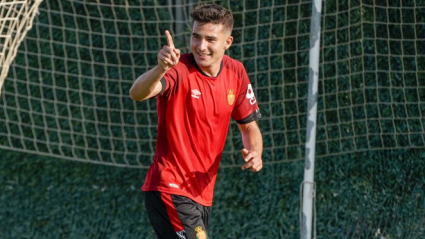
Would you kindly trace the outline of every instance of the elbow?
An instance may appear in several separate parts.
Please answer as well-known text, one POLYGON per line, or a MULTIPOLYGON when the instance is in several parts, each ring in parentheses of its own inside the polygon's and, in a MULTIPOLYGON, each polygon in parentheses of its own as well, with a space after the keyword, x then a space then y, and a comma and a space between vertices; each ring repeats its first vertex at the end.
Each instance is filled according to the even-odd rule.
POLYGON ((134 91, 133 87, 132 86, 129 92, 129 95, 132 100, 137 100, 137 97, 134 91))
POLYGON ((139 101, 143 100, 143 97, 139 96, 141 95, 139 94, 138 93, 135 86, 134 85, 130 88, 129 95, 132 100, 139 101))

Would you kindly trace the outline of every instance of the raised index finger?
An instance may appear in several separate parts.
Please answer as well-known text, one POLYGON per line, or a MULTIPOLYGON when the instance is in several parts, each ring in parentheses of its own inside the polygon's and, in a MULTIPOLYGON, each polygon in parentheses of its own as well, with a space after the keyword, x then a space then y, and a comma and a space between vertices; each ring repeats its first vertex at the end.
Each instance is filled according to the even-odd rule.
POLYGON ((174 45, 172 37, 169 31, 167 30, 166 29, 165 34, 167 39, 167 43, 169 47, 174 48, 174 45))

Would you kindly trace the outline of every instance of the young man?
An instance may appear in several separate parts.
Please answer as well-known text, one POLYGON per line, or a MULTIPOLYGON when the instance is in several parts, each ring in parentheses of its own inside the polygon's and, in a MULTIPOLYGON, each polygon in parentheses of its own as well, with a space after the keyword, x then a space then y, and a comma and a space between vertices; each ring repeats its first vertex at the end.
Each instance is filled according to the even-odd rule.
POLYGON ((261 117, 254 93, 246 72, 242 64, 226 55, 225 51, 230 47, 233 41, 231 34, 233 26, 233 15, 229 10, 214 4, 199 5, 192 11, 193 25, 191 41, 191 53, 183 54, 174 45, 170 32, 164 31, 168 43, 158 53, 158 65, 140 76, 134 83, 130 91, 131 98, 138 101, 157 97, 158 129, 156 149, 154 160, 148 172, 142 189, 145 193, 145 206, 152 225, 158 237, 162 239, 183 238, 191 239, 207 238, 208 223, 217 173, 231 117, 237 122, 243 141, 242 157, 245 162, 242 166, 243 170, 248 169, 257 173, 263 166, 261 155, 263 148, 262 136, 256 121, 261 117))

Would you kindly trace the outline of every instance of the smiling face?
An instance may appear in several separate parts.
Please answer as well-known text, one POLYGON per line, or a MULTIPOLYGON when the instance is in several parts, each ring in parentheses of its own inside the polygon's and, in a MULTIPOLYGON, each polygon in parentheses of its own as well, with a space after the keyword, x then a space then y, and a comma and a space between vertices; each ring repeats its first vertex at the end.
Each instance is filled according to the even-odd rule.
POLYGON ((230 34, 230 30, 226 29, 223 24, 206 23, 202 23, 194 20, 191 41, 191 50, 194 56, 196 62, 201 70, 206 74, 213 77, 217 76, 220 69, 221 62, 225 52, 231 45, 233 41, 233 38, 230 34))

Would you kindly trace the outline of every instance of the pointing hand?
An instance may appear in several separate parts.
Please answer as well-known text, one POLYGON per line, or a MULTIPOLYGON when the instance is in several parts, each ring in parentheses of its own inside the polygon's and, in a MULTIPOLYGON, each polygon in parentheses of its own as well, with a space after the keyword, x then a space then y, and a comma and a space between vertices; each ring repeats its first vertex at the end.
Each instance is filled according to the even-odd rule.
POLYGON ((169 31, 167 30, 166 29, 165 34, 167 41, 167 45, 163 46, 163 47, 159 52, 157 57, 158 59, 158 65, 164 69, 164 70, 168 70, 169 69, 178 63, 180 56, 180 50, 175 48, 173 41, 173 39, 169 31))

